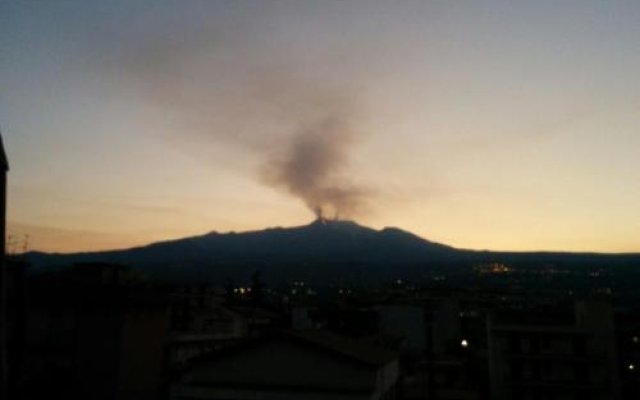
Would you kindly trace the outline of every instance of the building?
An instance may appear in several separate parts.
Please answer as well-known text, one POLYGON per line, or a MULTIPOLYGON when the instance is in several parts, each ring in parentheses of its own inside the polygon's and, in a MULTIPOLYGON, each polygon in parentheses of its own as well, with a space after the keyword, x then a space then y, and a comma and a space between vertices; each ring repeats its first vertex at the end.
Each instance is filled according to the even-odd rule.
POLYGON ((192 312, 190 319, 189 330, 171 331, 167 352, 171 369, 180 369, 192 359, 228 346, 249 335, 249 320, 240 314, 222 305, 192 312))
POLYGON ((622 399, 633 399, 637 397, 640 392, 640 310, 636 309, 628 309, 622 310, 616 314, 616 321, 615 325, 617 338, 618 370, 620 374, 622 399))
POLYGON ((497 400, 506 399, 615 399, 619 398, 613 318, 613 312, 610 304, 604 301, 576 302, 573 313, 554 310, 539 311, 497 312, 490 317, 487 324, 492 398, 497 400))
POLYGON ((390 351, 365 345, 358 341, 326 332, 309 331, 305 332, 283 332, 250 340, 203 358, 187 369, 172 386, 170 399, 175 400, 198 399, 363 399, 394 399, 399 372, 397 355, 390 351))
POLYGON ((7 305, 7 279, 5 259, 6 251, 5 245, 6 241, 6 202, 7 174, 9 167, 1 135, 0 136, 0 398, 6 398, 8 394, 9 376, 9 368, 8 343, 9 329, 8 325, 9 319, 7 315, 8 306, 7 305))
POLYGON ((170 339, 167 350, 167 361, 172 371, 180 370, 186 366, 190 360, 229 346, 240 340, 257 336, 282 327, 285 318, 278 313, 259 306, 254 303, 230 302, 225 300, 225 291, 219 288, 202 285, 184 285, 174 289, 172 294, 170 339))
POLYGON ((407 305, 384 305, 375 307, 379 315, 379 328, 381 333, 398 336, 402 338, 402 342, 401 349, 403 353, 412 354, 422 354, 426 349, 426 333, 425 312, 422 307, 407 305))
POLYGON ((163 383, 166 379, 164 354, 169 324, 169 306, 162 289, 136 279, 136 273, 122 266, 103 264, 87 264, 60 271, 48 273, 31 278, 27 286, 22 366, 20 378, 20 398, 53 398, 114 400, 119 399, 157 399, 163 390, 163 383))

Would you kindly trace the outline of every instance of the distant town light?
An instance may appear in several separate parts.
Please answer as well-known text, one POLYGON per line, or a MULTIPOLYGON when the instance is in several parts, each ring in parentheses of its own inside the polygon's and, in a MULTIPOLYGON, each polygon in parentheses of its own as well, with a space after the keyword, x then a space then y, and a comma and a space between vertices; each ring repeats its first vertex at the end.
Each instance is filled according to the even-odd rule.
POLYGON ((633 364, 629 364, 628 367, 629 370, 631 371, 635 370, 635 365, 633 364))
POLYGON ((465 339, 463 339, 460 344, 461 344, 461 346, 465 348, 469 346, 467 345, 469 345, 467 340, 465 339))

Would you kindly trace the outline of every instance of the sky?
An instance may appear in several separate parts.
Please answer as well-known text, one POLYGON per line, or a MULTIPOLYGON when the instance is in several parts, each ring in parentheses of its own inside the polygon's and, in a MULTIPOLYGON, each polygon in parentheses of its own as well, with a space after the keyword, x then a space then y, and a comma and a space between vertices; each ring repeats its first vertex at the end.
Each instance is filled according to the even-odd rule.
POLYGON ((469 249, 640 252, 640 2, 580 0, 488 1, 154 1, 54 1, 6 0, 0 3, 0 126, 9 160, 8 213, 9 251, 36 250, 67 252, 128 247, 209 232, 241 231, 310 223, 320 208, 329 217, 349 218, 375 228, 397 226, 433 241, 469 249))

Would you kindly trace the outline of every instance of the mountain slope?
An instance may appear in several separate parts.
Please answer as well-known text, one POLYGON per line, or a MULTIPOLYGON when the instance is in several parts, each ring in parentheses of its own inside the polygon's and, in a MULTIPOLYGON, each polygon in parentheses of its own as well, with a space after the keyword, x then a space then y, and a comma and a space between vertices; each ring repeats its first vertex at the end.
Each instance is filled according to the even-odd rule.
POLYGON ((265 281, 272 284, 284 283, 296 279, 306 279, 318 282, 348 281, 366 283, 383 282, 399 278, 420 279, 445 274, 470 282, 477 278, 471 267, 481 264, 504 263, 516 268, 532 269, 563 268, 584 270, 611 267, 629 276, 640 274, 640 254, 609 254, 537 252, 529 253, 474 251, 462 250, 431 242, 395 227, 376 230, 348 221, 317 220, 308 225, 289 228, 273 228, 257 231, 224 234, 213 232, 204 235, 157 243, 130 249, 87 253, 65 254, 27 253, 33 272, 67 266, 81 262, 104 262, 128 265, 146 273, 149 277, 174 281, 221 282, 230 279, 245 281, 256 271, 260 271, 265 281))
POLYGON ((455 249, 441 244, 433 243, 396 228, 386 228, 379 231, 359 225, 350 221, 337 221, 317 220, 308 225, 290 228, 274 228, 258 231, 222 234, 214 232, 205 235, 151 244, 143 247, 121 250, 88 253, 60 254, 30 253, 28 257, 35 269, 70 265, 79 262, 106 262, 130 265, 156 277, 170 279, 196 279, 217 280, 229 278, 243 279, 255 270, 259 270, 268 277, 289 275, 326 280, 338 274, 346 279, 358 269, 358 274, 382 278, 387 267, 420 263, 429 258, 454 253, 455 249))

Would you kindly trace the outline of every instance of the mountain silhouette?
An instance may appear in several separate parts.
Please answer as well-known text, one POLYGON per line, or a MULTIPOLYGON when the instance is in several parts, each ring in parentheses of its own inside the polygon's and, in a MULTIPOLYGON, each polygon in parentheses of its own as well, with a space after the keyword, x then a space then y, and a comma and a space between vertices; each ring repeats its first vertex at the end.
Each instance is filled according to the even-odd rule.
POLYGON ((344 281, 362 283, 383 282, 398 278, 419 278, 425 274, 444 269, 449 272, 459 267, 471 266, 478 263, 505 262, 529 266, 547 265, 551 263, 573 266, 640 265, 640 254, 608 255, 584 253, 517 253, 462 250, 427 240, 397 228, 374 229, 362 226, 352 221, 318 219, 308 225, 285 228, 277 227, 258 231, 219 233, 214 231, 203 235, 155 243, 145 246, 121 250, 66 254, 28 253, 27 257, 34 272, 64 267, 79 263, 112 263, 130 266, 143 272, 151 278, 174 281, 221 282, 227 279, 246 281, 255 271, 259 271, 267 282, 274 284, 300 279, 322 282, 344 281))
POLYGON ((368 266, 374 268, 384 265, 397 265, 418 263, 430 258, 456 252, 452 247, 428 241, 410 233, 396 228, 377 230, 362 226, 352 221, 318 219, 308 225, 286 228, 271 228, 257 231, 220 233, 212 232, 199 236, 155 243, 146 246, 120 250, 65 254, 54 254, 31 252, 28 257, 35 270, 67 266, 76 263, 103 262, 127 265, 137 268, 154 277, 181 280, 199 278, 210 280, 228 278, 241 279, 256 270, 264 271, 266 277, 271 273, 298 275, 304 277, 328 278, 333 274, 345 275, 346 270, 368 266))

